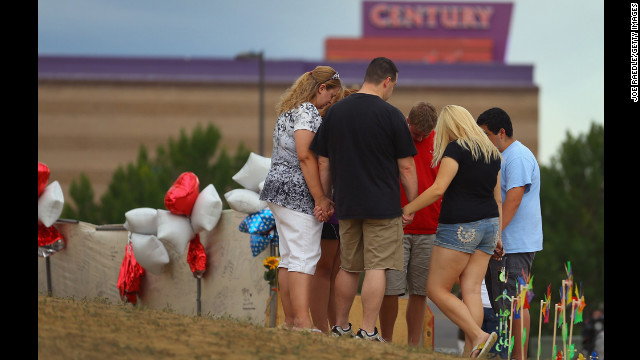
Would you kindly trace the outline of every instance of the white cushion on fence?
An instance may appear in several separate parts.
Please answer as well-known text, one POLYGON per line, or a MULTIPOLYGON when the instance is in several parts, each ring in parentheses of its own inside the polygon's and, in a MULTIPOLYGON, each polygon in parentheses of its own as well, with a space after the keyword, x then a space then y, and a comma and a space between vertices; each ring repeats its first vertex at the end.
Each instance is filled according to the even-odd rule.
POLYGON ((152 208, 145 208, 138 208, 127 211, 125 215, 126 220, 124 224, 124 228, 131 232, 140 234, 157 235, 157 210, 152 208))
POLYGON ((155 274, 161 274, 163 266, 169 263, 170 260, 167 251, 162 243, 154 235, 131 233, 130 237, 135 259, 145 270, 155 274))
POLYGON ((183 215, 176 215, 167 210, 157 209, 157 222, 158 226, 157 231, 157 235, 158 239, 171 245, 174 251, 181 255, 185 253, 190 240, 195 236, 189 218, 183 215))
POLYGON ((267 207, 267 203, 259 199, 260 195, 256 192, 251 190, 245 189, 235 189, 228 192, 224 195, 231 208, 236 211, 248 214, 252 214, 261 210, 267 207))
POLYGON ((47 227, 49 227, 57 221, 63 209, 64 201, 64 196, 60 185, 58 181, 54 181, 46 187, 38 199, 38 219, 47 227))
POLYGON ((195 233, 199 233, 202 231, 211 231, 216 225, 220 219, 223 207, 222 201, 213 184, 209 184, 198 196, 191 213, 191 224, 195 233))
POLYGON ((271 165, 271 158, 267 158, 251 152, 247 161, 243 167, 231 178, 246 189, 248 189, 257 192, 259 191, 258 184, 266 179, 266 177, 271 165))

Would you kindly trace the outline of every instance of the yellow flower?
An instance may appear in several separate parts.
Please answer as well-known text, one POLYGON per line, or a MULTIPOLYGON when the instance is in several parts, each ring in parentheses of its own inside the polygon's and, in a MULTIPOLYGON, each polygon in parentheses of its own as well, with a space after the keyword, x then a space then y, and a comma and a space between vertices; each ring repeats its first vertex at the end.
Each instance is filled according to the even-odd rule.
POLYGON ((263 265, 268 269, 273 270, 277 268, 279 263, 279 257, 270 256, 263 260, 263 265))

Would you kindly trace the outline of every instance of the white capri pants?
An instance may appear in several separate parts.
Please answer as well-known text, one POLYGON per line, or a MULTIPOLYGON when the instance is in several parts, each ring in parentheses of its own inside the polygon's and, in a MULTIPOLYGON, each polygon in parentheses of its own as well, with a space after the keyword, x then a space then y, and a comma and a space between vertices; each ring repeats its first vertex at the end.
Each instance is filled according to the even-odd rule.
POLYGON ((274 216, 275 221, 279 238, 279 250, 281 258, 279 263, 279 267, 288 269, 289 272, 299 272, 311 275, 314 275, 317 263, 321 254, 321 236, 323 223, 318 221, 313 215, 309 215, 301 212, 289 209, 273 203, 267 202, 274 216))

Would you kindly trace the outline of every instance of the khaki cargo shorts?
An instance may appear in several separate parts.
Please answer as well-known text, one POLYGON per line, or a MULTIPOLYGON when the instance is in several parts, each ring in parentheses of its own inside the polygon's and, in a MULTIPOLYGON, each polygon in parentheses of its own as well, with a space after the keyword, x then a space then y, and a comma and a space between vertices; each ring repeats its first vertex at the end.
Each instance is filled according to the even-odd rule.
POLYGON ((353 219, 339 220, 341 259, 341 268, 349 272, 361 272, 368 269, 388 269, 403 270, 404 264, 403 235, 402 217, 379 219, 353 219))

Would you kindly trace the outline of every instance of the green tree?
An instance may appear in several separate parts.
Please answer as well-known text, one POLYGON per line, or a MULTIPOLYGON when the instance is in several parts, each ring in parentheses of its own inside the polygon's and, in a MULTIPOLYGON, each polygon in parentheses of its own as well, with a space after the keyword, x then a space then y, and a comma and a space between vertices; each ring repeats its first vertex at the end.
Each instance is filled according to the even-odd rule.
MULTIPOLYGON (((544 299, 548 285, 551 285, 551 297, 553 303, 559 303, 561 282, 566 278, 565 265, 570 262, 575 283, 571 294, 575 293, 575 285, 582 287, 587 305, 584 315, 586 316, 604 300, 604 126, 593 123, 588 133, 574 136, 567 132, 567 138, 561 145, 557 154, 552 158, 549 166, 541 166, 541 201, 544 241, 543 250, 537 253, 533 266, 535 302, 532 306, 533 313, 538 314, 540 300, 544 299)), ((538 318, 532 316, 532 324, 538 325, 538 318)))
POLYGON ((197 124, 189 138, 182 129, 177 140, 170 138, 166 147, 158 145, 155 159, 150 159, 145 146, 140 147, 136 162, 121 166, 116 169, 106 192, 101 198, 100 206, 94 203, 91 185, 86 175, 82 173, 77 183, 74 179, 70 186, 70 195, 77 207, 66 204, 61 217, 76 219, 97 224, 116 224, 124 222, 124 214, 131 209, 142 207, 165 209, 164 196, 182 172, 193 172, 198 178, 201 190, 209 184, 213 184, 222 200, 224 208, 229 208, 223 194, 240 186, 231 179, 233 175, 239 171, 246 161, 250 152, 242 143, 238 146, 234 156, 230 156, 224 147, 218 152, 221 136, 217 128, 210 124, 205 128, 197 124))
POLYGON ((83 173, 81 173, 77 183, 74 179, 70 185, 69 192, 70 196, 74 201, 77 207, 73 208, 66 201, 64 204, 63 211, 61 215, 62 218, 68 218, 77 219, 81 217, 87 222, 93 223, 100 220, 99 212, 100 210, 98 205, 94 201, 94 193, 89 178, 83 173))

